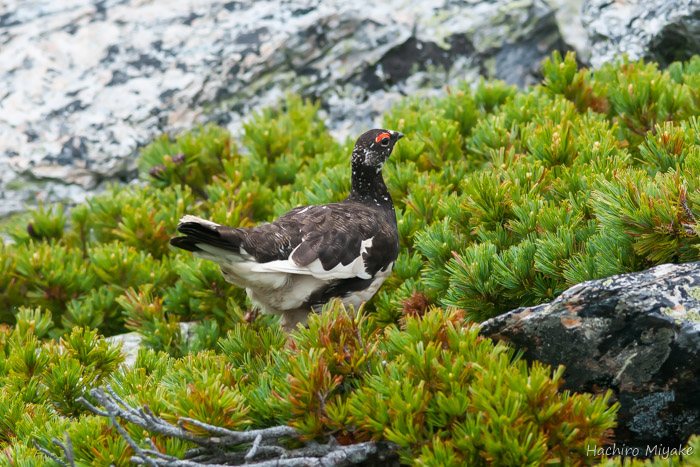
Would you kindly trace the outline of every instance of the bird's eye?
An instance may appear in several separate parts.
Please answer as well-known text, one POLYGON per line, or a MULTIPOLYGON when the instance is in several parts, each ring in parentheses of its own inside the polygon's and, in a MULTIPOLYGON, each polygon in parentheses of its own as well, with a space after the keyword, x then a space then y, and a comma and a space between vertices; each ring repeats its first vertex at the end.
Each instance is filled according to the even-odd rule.
POLYGON ((375 142, 380 144, 385 147, 389 146, 390 140, 390 136, 392 136, 388 133, 381 133, 376 137, 375 142))

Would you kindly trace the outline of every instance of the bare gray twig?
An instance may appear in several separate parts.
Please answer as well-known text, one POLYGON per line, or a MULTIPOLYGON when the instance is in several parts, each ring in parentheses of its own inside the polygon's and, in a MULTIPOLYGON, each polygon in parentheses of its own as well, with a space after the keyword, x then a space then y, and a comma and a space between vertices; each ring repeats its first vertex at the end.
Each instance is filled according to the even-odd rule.
MULTIPOLYGON (((374 457, 393 457, 397 446, 387 443, 365 442, 341 447, 332 436, 328 444, 322 444, 312 441, 302 448, 288 449, 279 444, 285 439, 298 437, 295 430, 287 425, 241 432, 211 425, 198 420, 182 417, 177 425, 169 423, 157 416, 146 406, 134 409, 110 387, 102 389, 94 389, 89 393, 105 410, 99 409, 83 398, 78 399, 93 413, 110 419, 117 432, 122 436, 133 451, 132 463, 154 467, 168 466, 177 467, 221 467, 235 465, 246 465, 252 467, 293 467, 312 466, 335 467, 355 465, 374 457), (120 419, 155 433, 191 442, 199 446, 187 451, 184 459, 179 459, 159 451, 152 438, 145 438, 145 444, 149 447, 143 447, 132 438, 120 423, 120 419), (187 424, 204 430, 213 436, 199 436, 186 428, 187 424), (246 451, 234 448, 252 444, 246 451)), ((74 467, 72 447, 68 438, 65 446, 56 440, 55 441, 64 451, 74 467)), ((64 461, 58 460, 63 465, 68 467, 64 461)))
POLYGON ((249 461, 254 459, 258 451, 260 444, 262 440, 262 436, 258 435, 253 442, 252 446, 248 452, 245 456, 245 461, 249 461))
MULTIPOLYGON (((54 454, 46 449, 42 447, 33 439, 32 442, 33 445, 37 450, 53 460, 57 462, 63 467, 68 467, 69 465, 54 454)), ((54 438, 53 440, 54 442, 59 441, 54 438)))
POLYGON ((71 439, 67 432, 65 435, 65 444, 56 438, 52 438, 52 442, 61 448, 64 453, 65 461, 39 445, 36 440, 32 440, 33 445, 37 450, 58 463, 63 467, 75 467, 75 461, 71 439))

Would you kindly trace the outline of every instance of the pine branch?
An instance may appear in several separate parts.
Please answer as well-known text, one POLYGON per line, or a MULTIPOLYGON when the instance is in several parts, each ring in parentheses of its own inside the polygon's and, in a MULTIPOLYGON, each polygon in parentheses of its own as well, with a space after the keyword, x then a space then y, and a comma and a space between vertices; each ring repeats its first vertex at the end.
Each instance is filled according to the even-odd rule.
MULTIPOLYGON (((253 467, 290 467, 313 466, 335 467, 355 465, 373 458, 394 459, 397 447, 391 443, 377 443, 372 441, 345 446, 340 446, 333 437, 327 445, 312 441, 302 448, 288 450, 280 444, 283 439, 297 437, 295 430, 287 425, 241 432, 215 426, 193 419, 182 417, 176 426, 155 415, 146 405, 138 409, 127 404, 108 384, 104 389, 92 389, 90 394, 105 410, 99 409, 83 398, 77 399, 94 413, 110 419, 117 432, 124 438, 134 453, 130 461, 136 464, 157 467, 163 466, 184 467, 213 467, 237 465, 245 465, 253 467), (120 423, 120 419, 155 433, 191 442, 200 446, 186 451, 184 460, 160 452, 150 437, 145 439, 146 447, 140 446, 128 433, 120 423), (197 436, 185 428, 185 423, 203 429, 213 435, 209 437, 197 436), (228 451, 224 449, 247 444, 252 444, 246 451, 228 451)), ((74 465, 70 440, 64 445, 54 440, 63 450, 70 465, 74 465)), ((63 465, 68 465, 46 450, 37 448, 63 465)))

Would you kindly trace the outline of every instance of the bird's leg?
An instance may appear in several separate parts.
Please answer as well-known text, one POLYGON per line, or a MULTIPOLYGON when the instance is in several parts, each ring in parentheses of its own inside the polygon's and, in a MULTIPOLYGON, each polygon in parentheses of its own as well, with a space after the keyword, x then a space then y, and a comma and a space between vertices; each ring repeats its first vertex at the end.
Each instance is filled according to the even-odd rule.
POLYGON ((243 319, 249 324, 251 324, 259 315, 259 310, 254 308, 248 308, 245 315, 243 319))
POLYGON ((309 311, 304 309, 297 309, 295 310, 288 310, 283 312, 280 319, 280 324, 283 329, 288 333, 289 333, 296 329, 298 323, 305 325, 307 321, 308 317, 309 311))

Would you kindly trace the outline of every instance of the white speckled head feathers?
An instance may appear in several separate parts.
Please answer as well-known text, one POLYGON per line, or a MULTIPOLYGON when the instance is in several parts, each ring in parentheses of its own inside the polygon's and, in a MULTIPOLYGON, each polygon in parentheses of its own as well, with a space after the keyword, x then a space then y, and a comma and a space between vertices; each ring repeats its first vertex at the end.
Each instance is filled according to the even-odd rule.
POLYGON ((357 140, 352 155, 353 161, 353 165, 360 164, 380 170, 386 160, 390 155, 397 141, 405 135, 397 131, 382 129, 374 129, 363 133, 357 140))

